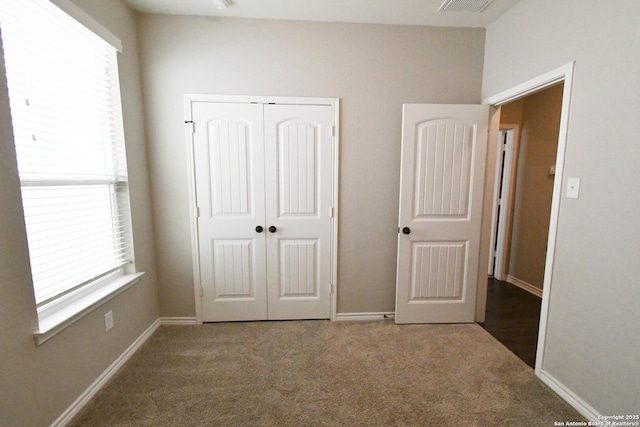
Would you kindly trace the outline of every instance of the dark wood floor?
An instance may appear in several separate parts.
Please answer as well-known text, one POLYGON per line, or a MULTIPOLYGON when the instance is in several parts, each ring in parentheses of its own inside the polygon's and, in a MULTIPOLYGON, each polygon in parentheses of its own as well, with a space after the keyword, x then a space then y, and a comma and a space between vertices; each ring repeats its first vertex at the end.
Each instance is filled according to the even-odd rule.
POLYGON ((526 363, 533 368, 535 364, 536 349, 541 303, 540 298, 528 292, 509 283, 490 278, 488 283, 486 317, 485 322, 481 326, 526 363))

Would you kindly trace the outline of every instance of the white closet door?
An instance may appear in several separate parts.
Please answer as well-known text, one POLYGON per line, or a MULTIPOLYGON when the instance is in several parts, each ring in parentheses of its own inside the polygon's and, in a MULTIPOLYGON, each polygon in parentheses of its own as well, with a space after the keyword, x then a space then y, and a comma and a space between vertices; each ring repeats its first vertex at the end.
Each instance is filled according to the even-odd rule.
POLYGON ((193 103, 194 136, 194 158, 197 206, 199 210, 198 227, 198 243, 204 321, 261 320, 267 319, 265 231, 257 232, 256 227, 265 225, 263 118, 263 105, 253 104, 193 103))
POLYGON ((411 104, 403 106, 403 119, 397 273, 396 323, 429 323, 474 322, 484 176, 488 122, 488 106, 474 105, 424 105, 411 104))
POLYGON ((266 105, 265 110, 266 206, 268 285, 268 319, 314 319, 330 317, 332 181, 332 135, 333 113, 332 106, 266 105))

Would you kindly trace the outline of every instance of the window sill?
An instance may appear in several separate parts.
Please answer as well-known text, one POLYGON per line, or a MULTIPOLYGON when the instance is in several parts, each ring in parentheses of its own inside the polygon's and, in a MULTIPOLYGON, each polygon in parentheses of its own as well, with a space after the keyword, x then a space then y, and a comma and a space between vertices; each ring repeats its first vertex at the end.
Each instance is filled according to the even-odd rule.
POLYGON ((75 322, 88 314, 101 305, 128 289, 139 281, 144 272, 129 274, 119 277, 97 288, 86 295, 60 307, 54 310, 50 310, 45 314, 38 314, 39 329, 33 335, 36 345, 40 345, 75 322))

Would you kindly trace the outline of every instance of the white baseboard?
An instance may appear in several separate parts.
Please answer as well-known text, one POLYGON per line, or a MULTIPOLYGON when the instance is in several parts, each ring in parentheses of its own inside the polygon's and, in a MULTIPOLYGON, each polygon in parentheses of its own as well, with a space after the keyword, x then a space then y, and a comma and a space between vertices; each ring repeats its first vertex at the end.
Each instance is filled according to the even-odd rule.
POLYGON ((340 313, 336 314, 335 321, 359 321, 374 320, 395 319, 395 312, 376 312, 374 313, 340 313))
POLYGON ((506 281, 511 284, 520 288, 532 294, 542 298, 542 289, 516 278, 510 275, 507 275, 506 281))
POLYGON ((195 325, 197 324, 196 319, 195 317, 161 317, 159 320, 161 325, 195 325))
POLYGON ((602 422, 601 414, 574 393, 551 375, 545 371, 541 370, 538 376, 544 383, 586 418, 593 423, 602 422))
POLYGON ((118 371, 131 357, 153 334, 161 324, 160 318, 151 324, 148 329, 143 332, 107 369, 62 413, 51 425, 51 427, 64 427, 84 406, 118 371))

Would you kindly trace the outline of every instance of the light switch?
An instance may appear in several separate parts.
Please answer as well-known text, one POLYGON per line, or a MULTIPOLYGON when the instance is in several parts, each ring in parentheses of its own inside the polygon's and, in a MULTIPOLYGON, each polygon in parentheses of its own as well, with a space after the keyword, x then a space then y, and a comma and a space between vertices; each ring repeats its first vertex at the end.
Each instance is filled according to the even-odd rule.
POLYGON ((579 196, 580 178, 568 178, 567 184, 566 195, 567 198, 572 198, 577 199, 579 196))

